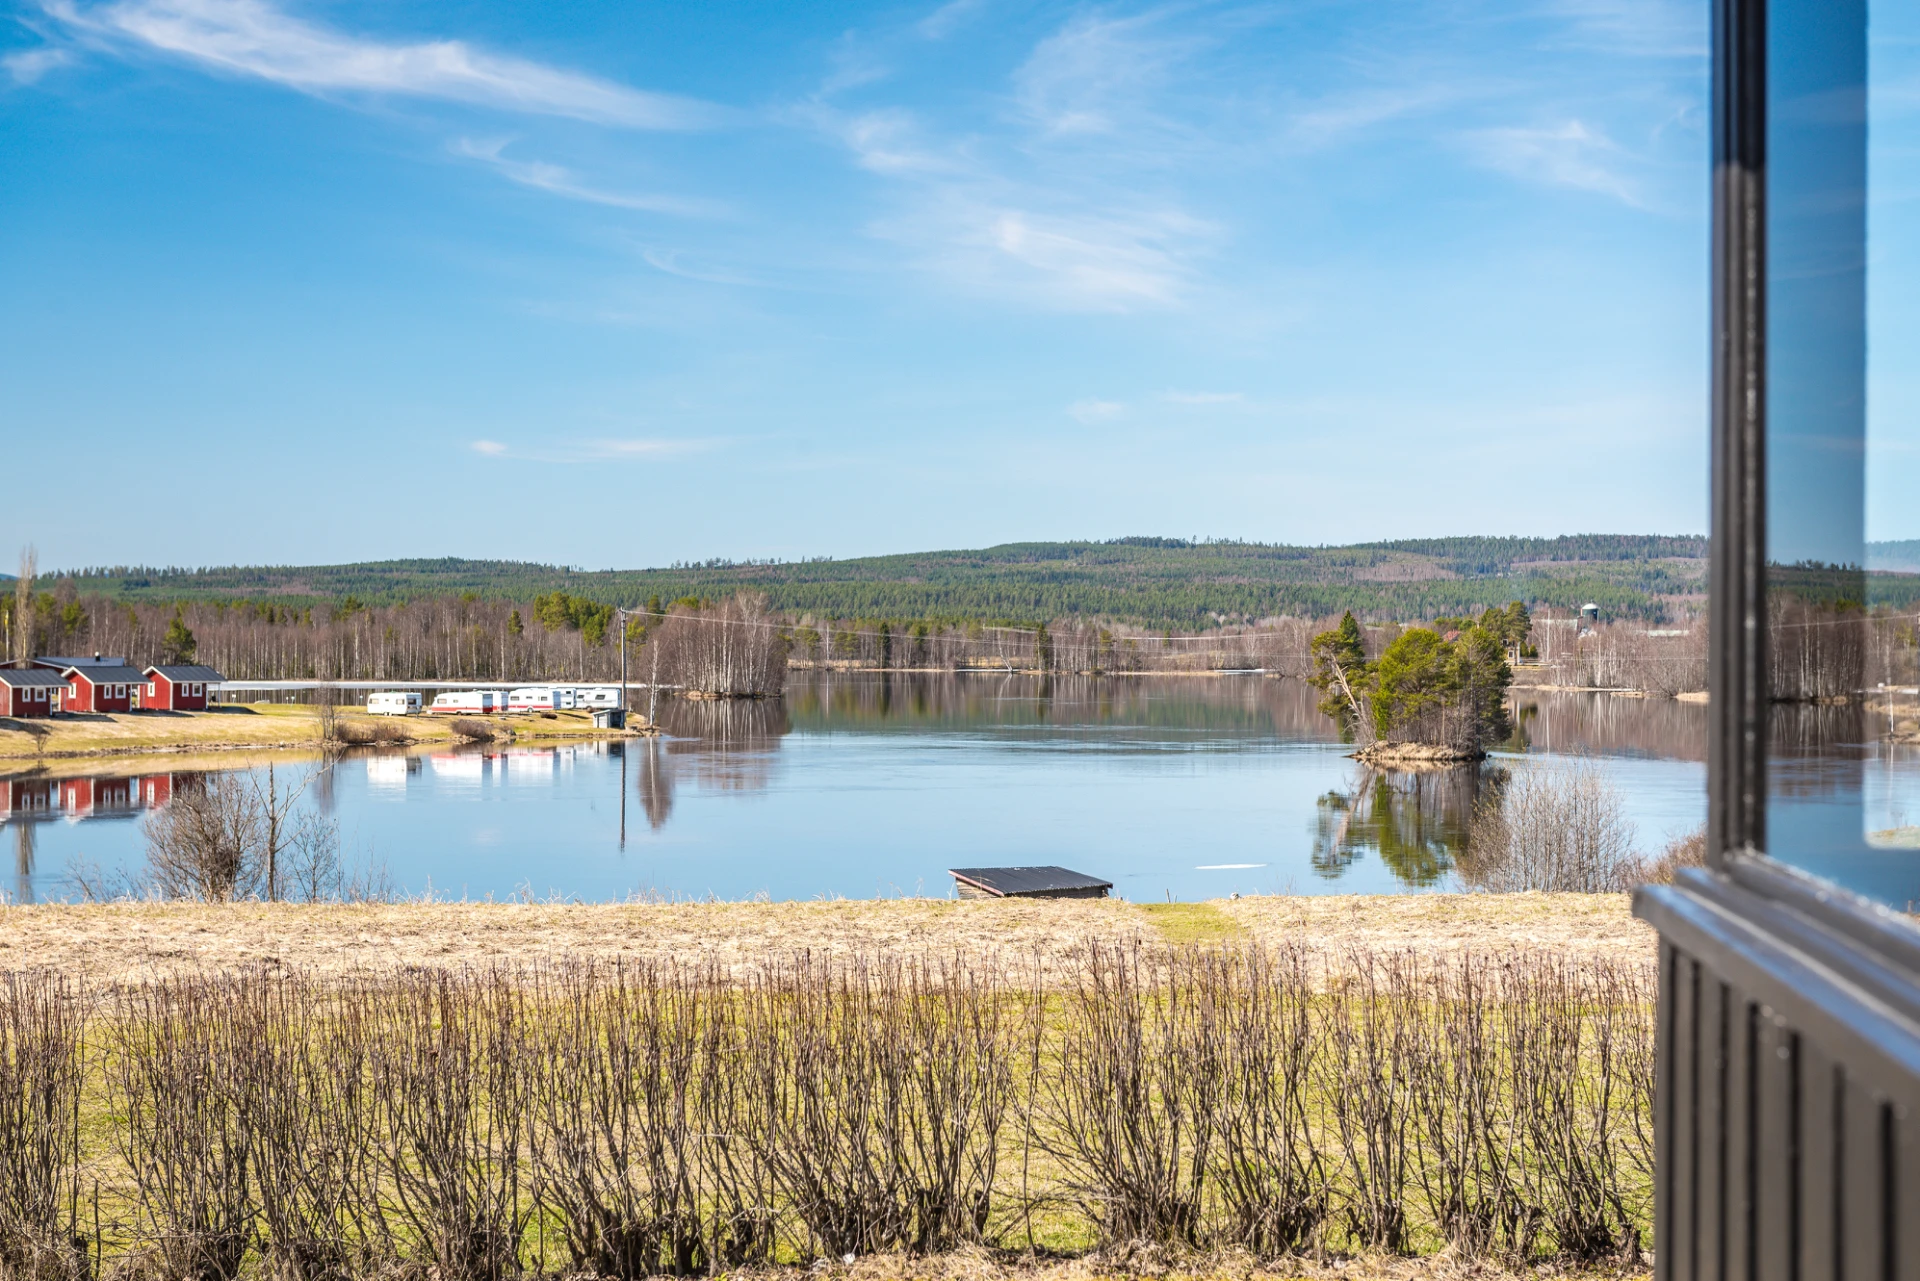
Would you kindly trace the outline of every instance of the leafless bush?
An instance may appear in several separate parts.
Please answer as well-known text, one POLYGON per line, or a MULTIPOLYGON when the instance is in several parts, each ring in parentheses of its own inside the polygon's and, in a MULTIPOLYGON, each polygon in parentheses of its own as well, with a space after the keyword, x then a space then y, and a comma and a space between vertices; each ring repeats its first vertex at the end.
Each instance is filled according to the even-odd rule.
POLYGON ((497 735, 495 727, 483 720, 461 717, 453 720, 450 724, 450 729, 455 736, 466 741, 480 742, 492 741, 497 735))
POLYGON ((1045 1142, 1067 1171, 1067 1182, 1109 1241, 1163 1241, 1192 1244, 1199 1240, 1202 1199, 1225 1063, 1216 1043, 1205 1037, 1195 991, 1168 970, 1171 954, 1134 945, 1091 944, 1065 998, 1057 1049, 1059 1069, 1044 1086, 1045 1142))
POLYGON ((1406 1247, 1409 1232, 1408 1209, 1414 1137, 1412 1100, 1414 1074, 1420 1063, 1424 1027, 1418 1013, 1416 988, 1407 958, 1390 956, 1377 960, 1355 961, 1324 1003, 1321 1033, 1325 1046, 1320 1059, 1322 1097, 1341 1158, 1339 1185, 1348 1235, 1359 1245, 1399 1252, 1406 1247))
POLYGON ((253 1011, 247 1023, 255 1035, 237 1049, 235 1088, 250 1119, 249 1170, 257 1196, 260 1246, 274 1281, 339 1281, 365 1274, 378 1256, 379 1233, 370 1231, 378 1216, 376 1151, 368 1067, 369 1042, 376 1033, 365 1002, 306 980, 255 971, 233 994, 253 1011))
POLYGON ((251 1010, 228 979, 191 977, 165 980, 122 992, 115 1002, 107 1076, 116 1122, 115 1141, 132 1178, 136 1236, 142 1246, 142 1270, 154 1276, 182 1281, 227 1281, 237 1275, 246 1253, 256 1217, 249 1157, 256 1138, 239 1067, 258 1030, 251 1010))
POLYGON ((342 744, 340 718, 336 698, 336 690, 331 685, 321 685, 315 690, 316 730, 322 748, 330 751, 342 744))
POLYGON ((708 1136, 701 1118, 702 1049, 720 985, 710 966, 694 969, 642 962, 564 969, 550 976, 541 1003, 545 1009, 535 1081, 534 1194, 560 1220, 573 1267, 610 1279, 703 1271, 720 1251, 708 1222, 703 1169, 708 1136))
POLYGON ((779 695, 785 686, 788 644, 777 619, 768 611, 764 596, 743 593, 720 605, 702 609, 676 611, 660 627, 650 645, 656 645, 661 680, 698 694, 726 697, 753 697, 779 695))
POLYGON ((1476 810, 1467 855, 1459 864, 1463 880, 1477 888, 1501 892, 1536 891, 1599 893, 1630 888, 1636 864, 1633 827, 1626 817, 1620 793, 1600 767, 1588 760, 1540 762, 1518 770, 1476 810))
POLYGON ((369 1079, 379 1123, 385 1213, 374 1217, 382 1228, 395 1222, 405 1229, 385 1248, 445 1277, 492 1281, 518 1273, 530 1202, 523 1196, 521 1155, 529 1123, 530 1033, 520 993, 503 974, 460 976, 442 973, 405 976, 380 992, 380 1035, 369 1051, 369 1079))
POLYGON ((170 978, 121 992, 107 1005, 104 1109, 118 1162, 87 1153, 80 1124, 82 1007, 71 990, 41 976, 0 988, 0 1150, 8 1269, 23 1240, 40 1243, 41 1277, 78 1281, 87 1251, 70 1244, 80 1168, 98 1173, 130 1212, 117 1269, 132 1277, 221 1281, 257 1270, 272 1281, 338 1281, 380 1273, 491 1281, 541 1266, 549 1233, 563 1242, 570 1275, 709 1274, 825 1255, 1007 1243, 1038 1211, 1104 1246, 1235 1247, 1269 1258, 1304 1251, 1452 1249, 1462 1259, 1631 1258, 1650 1224, 1654 981, 1649 967, 1521 953, 1429 963, 1410 953, 1320 957, 1296 947, 1171 948, 1132 943, 1088 948, 1056 991, 1010 985, 996 966, 962 958, 793 956, 726 971, 713 961, 589 964, 315 980, 261 968, 223 977, 170 978))
POLYGON ((1690 867, 1705 867, 1707 860, 1706 829, 1704 825, 1688 833, 1672 838, 1658 855, 1636 861, 1628 878, 1633 884, 1671 884, 1680 870, 1690 867))
POLYGON ((338 897, 331 889, 339 880, 338 831, 336 822, 299 804, 312 775, 289 776, 271 764, 263 773, 216 773, 178 790, 166 805, 150 812, 143 821, 151 888, 167 898, 222 902, 258 895, 274 901, 286 895, 291 881, 297 898, 338 897))
POLYGON ((414 739, 404 726, 391 720, 375 721, 340 721, 334 731, 337 741, 347 746, 392 745, 411 743, 414 739))
POLYGON ((744 1057, 760 1066, 753 1086, 766 1098, 771 1125, 756 1132, 761 1158, 818 1252, 834 1255, 904 1249, 927 1253, 981 1238, 989 1215, 999 1132, 1010 1098, 1012 1047, 999 986, 989 971, 962 962, 826 961, 804 958, 751 984, 742 1005, 741 1032, 744 1057))
POLYGON ((164 897, 227 902, 254 894, 264 885, 266 870, 262 857, 259 806, 249 779, 238 773, 209 774, 195 786, 176 791, 167 805, 149 812, 143 821, 149 869, 155 887, 164 897))
POLYGON ((1210 1175, 1225 1210, 1222 1233, 1228 1241, 1263 1257, 1299 1251, 1315 1243, 1329 1207, 1328 1163, 1310 1122, 1311 1072, 1315 1045, 1314 988, 1306 954, 1296 945, 1276 949, 1250 948, 1199 957, 1196 976, 1208 989, 1208 1028, 1223 1041, 1219 1054, 1223 1070, 1210 1175))
POLYGON ((0 979, 0 1274, 32 1281, 78 1281, 88 1273, 87 1244, 76 1223, 81 1163, 80 1109, 85 1075, 81 999, 71 982, 46 970, 9 974, 0 979))

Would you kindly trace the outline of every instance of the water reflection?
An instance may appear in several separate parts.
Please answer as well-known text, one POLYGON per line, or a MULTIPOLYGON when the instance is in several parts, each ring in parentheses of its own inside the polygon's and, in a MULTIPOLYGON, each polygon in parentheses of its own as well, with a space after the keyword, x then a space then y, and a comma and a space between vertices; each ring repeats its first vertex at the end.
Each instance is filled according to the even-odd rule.
POLYGON ((1428 887, 1437 884, 1468 854, 1473 813, 1484 792, 1506 776, 1498 766, 1470 765, 1456 768, 1407 772, 1362 769, 1355 787, 1346 791, 1331 791, 1321 796, 1311 859, 1315 873, 1325 879, 1339 879, 1361 856, 1375 855, 1408 887, 1428 887))
POLYGON ((118 774, 57 778, 36 774, 0 779, 0 830, 12 829, 15 858, 12 897, 15 902, 33 903, 40 826, 50 823, 74 824, 135 818, 145 810, 165 805, 177 791, 197 785, 205 774, 185 771, 122 775, 118 774))
MULTIPOLYGON (((1354 763, 1304 683, 1259 677, 1142 679, 912 673, 799 677, 784 701, 662 701, 662 737, 589 743, 518 743, 351 750, 313 778, 309 802, 338 816, 345 848, 391 870, 396 889, 454 894, 560 893, 605 899, 643 893, 790 898, 943 890, 949 866, 1054 862, 1107 876, 1129 899, 1206 898, 1233 892, 1375 893, 1454 886, 1475 813, 1516 760, 1420 774, 1369 772, 1354 763)), ((1516 745, 1535 755, 1577 753, 1603 757, 1648 848, 1701 821, 1704 708, 1670 700, 1519 691, 1516 745)), ((73 892, 72 869, 137 870, 145 854, 136 825, 91 820, 133 816, 197 775, 132 773, 66 780, 30 775, 0 786, 0 821, 14 828, 15 884, 46 898, 73 892)), ((1848 708, 1798 708, 1791 749, 1812 771, 1802 784, 1817 798, 1822 754, 1861 750, 1848 708)), ((1920 766, 1888 760, 1886 828, 1920 814, 1920 766)))
POLYGON ((1338 742, 1337 726, 1317 710, 1317 693, 1300 681, 1255 678, 1168 677, 1149 679, 1008 674, 904 673, 855 678, 807 672, 790 683, 785 702, 794 728, 807 732, 893 732, 923 734, 930 731, 1017 733, 1028 730, 1054 736, 1080 729, 1099 729, 1106 744, 1150 743, 1158 746, 1188 738, 1212 741, 1221 737, 1276 736, 1298 741, 1338 742))

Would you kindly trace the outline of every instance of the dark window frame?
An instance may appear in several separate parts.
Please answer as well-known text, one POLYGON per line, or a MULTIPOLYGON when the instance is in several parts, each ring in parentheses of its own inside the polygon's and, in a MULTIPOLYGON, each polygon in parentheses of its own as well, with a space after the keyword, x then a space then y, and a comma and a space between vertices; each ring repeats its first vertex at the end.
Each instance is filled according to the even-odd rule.
POLYGON ((1708 867, 1635 894, 1635 913, 1660 930, 1656 1225, 1657 1274, 1661 1279, 1920 1277, 1920 933, 1911 919, 1766 855, 1768 713, 1767 560, 1767 0, 1713 0, 1712 516, 1708 867))

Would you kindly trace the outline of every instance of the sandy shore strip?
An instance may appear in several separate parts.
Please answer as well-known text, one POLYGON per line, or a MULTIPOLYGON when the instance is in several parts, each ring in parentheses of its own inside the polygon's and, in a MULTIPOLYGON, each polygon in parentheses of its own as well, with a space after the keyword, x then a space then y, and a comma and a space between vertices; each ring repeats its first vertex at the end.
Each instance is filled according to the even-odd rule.
POLYGON ((263 964, 321 974, 401 967, 436 967, 622 957, 685 958, 709 956, 731 967, 803 949, 834 954, 961 952, 994 958, 1023 972, 1036 965, 1049 977, 1089 941, 1296 941, 1330 956, 1349 949, 1413 950, 1428 958, 1520 948, 1567 955, 1643 960, 1654 956, 1654 933, 1631 918, 1626 895, 1465 894, 1389 896, 1273 896, 1188 904, 1133 905, 1117 901, 959 901, 920 899, 767 903, 618 904, 420 903, 365 905, 170 904, 20 905, 0 906, 0 970, 49 965, 94 983, 127 984, 163 972, 263 964))

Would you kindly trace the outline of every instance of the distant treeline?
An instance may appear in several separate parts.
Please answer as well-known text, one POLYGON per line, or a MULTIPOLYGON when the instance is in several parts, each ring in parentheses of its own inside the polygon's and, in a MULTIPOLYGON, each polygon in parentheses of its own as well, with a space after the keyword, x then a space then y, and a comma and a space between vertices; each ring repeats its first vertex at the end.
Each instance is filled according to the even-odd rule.
POLYGON ((1592 601, 1608 616, 1662 621, 1692 615, 1704 589, 1706 543, 1696 536, 1580 535, 1555 539, 1445 537, 1327 548, 1138 537, 1102 542, 1013 543, 980 550, 936 551, 854 559, 740 563, 719 560, 660 569, 595 571, 520 562, 443 559, 309 567, 241 567, 192 569, 99 568, 72 574, 79 594, 129 602, 269 601, 298 610, 335 608, 350 599, 376 607, 451 597, 524 602, 556 592, 606 605, 637 606, 649 598, 722 600, 742 591, 761 593, 776 614, 936 623, 1033 624, 1068 618, 1190 631, 1280 617, 1336 617, 1348 610, 1371 622, 1470 614, 1520 598, 1530 605, 1574 608, 1592 601))

